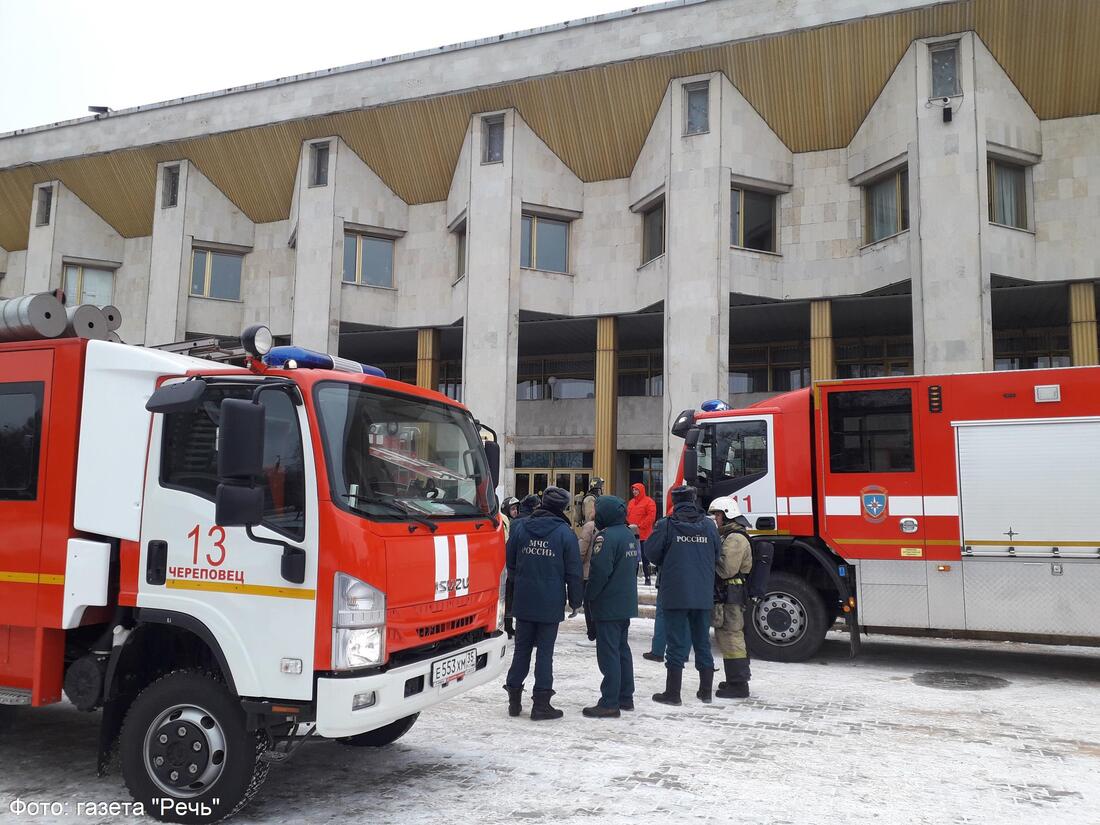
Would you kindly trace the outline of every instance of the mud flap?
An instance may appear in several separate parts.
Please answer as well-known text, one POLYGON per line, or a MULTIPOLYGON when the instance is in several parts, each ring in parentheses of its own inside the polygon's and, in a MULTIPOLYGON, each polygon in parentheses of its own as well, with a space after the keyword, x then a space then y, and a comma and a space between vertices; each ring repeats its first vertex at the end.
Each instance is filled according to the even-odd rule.
POLYGON ((855 658, 861 651, 861 633, 857 614, 858 610, 858 606, 853 606, 852 610, 846 614, 846 622, 849 635, 849 654, 850 658, 855 658))
POLYGON ((117 697, 103 704, 99 736, 97 760, 97 776, 102 777, 108 772, 118 738, 129 703, 129 697, 117 697))

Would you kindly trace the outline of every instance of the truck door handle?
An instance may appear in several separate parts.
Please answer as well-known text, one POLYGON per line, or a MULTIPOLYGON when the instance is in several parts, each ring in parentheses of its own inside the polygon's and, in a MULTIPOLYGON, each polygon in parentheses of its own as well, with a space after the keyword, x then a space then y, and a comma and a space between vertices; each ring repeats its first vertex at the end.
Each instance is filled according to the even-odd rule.
POLYGON ((147 562, 146 579, 148 585, 164 585, 166 581, 168 544, 163 540, 153 540, 148 542, 147 549, 147 562))
POLYGON ((776 521, 775 517, 769 517, 760 517, 756 519, 755 529, 760 530, 774 530, 776 526, 776 521))
POLYGON ((900 520, 900 528, 903 533, 915 533, 918 529, 918 521, 914 518, 907 517, 900 520))

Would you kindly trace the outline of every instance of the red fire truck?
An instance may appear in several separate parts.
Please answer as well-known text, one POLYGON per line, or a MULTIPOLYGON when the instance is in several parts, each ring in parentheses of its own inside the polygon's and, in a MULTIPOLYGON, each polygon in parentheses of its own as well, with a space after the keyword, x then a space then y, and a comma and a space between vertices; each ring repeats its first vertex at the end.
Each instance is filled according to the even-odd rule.
POLYGON ((251 328, 244 341, 252 356, 244 368, 108 341, 65 338, 0 342, 0 704, 43 706, 67 696, 81 711, 102 710, 100 768, 117 752, 127 787, 150 815, 173 821, 216 821, 236 811, 256 792, 271 762, 280 761, 311 735, 362 747, 388 744, 410 729, 421 710, 498 677, 504 666, 504 545, 494 490, 500 454, 465 407, 437 393, 386 379, 357 364, 293 347, 273 347, 267 328, 251 328))
POLYGON ((785 661, 802 661, 815 654, 837 617, 845 618, 854 654, 862 632, 877 631, 1067 643, 1100 644, 1100 384, 1100 367, 1008 372, 827 381, 735 410, 720 402, 708 402, 709 411, 686 410, 676 419, 672 432, 686 440, 677 480, 696 484, 704 503, 720 495, 735 496, 756 534, 767 536, 776 547, 767 591, 746 615, 746 640, 756 657, 785 661))

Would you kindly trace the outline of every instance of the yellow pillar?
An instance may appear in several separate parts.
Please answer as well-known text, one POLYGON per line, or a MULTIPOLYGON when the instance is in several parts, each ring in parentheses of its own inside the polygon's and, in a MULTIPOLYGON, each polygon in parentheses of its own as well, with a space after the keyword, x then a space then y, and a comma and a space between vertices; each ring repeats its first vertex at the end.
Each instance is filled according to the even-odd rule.
POLYGON ((1070 324, 1072 364, 1078 366, 1097 365, 1100 361, 1098 350, 1095 287, 1092 282, 1076 282, 1069 285, 1070 324))
POLYGON ((614 492, 614 479, 616 459, 617 433, 617 319, 614 315, 597 318, 597 338, 595 384, 595 447, 593 461, 593 474, 605 480, 605 493, 614 492))
POLYGON ((440 366, 440 333, 438 329, 430 328, 418 329, 416 382, 418 387, 434 390, 438 390, 440 366))
POLYGON ((831 313, 831 303, 828 299, 812 301, 810 305, 810 360, 811 380, 815 381, 832 379, 835 374, 831 313))

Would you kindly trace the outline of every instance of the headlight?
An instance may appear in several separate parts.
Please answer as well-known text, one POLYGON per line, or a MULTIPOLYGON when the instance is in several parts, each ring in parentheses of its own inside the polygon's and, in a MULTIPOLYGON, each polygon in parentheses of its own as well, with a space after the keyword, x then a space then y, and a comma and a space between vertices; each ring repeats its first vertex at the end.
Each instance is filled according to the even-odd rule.
POLYGON ((497 631, 502 630, 504 626, 506 609, 507 568, 504 568, 500 574, 498 595, 497 612, 497 631))
POLYGON ((385 656, 385 593, 347 574, 337 573, 334 580, 332 666, 335 671, 383 664, 385 656))
POLYGON ((333 670, 345 670, 378 665, 383 662, 384 652, 384 627, 372 627, 353 629, 335 629, 334 634, 332 660, 333 670))
POLYGON ((333 626, 339 628, 353 628, 380 625, 385 624, 385 593, 355 578, 343 573, 337 573, 335 577, 334 594, 334 609, 333 626))

